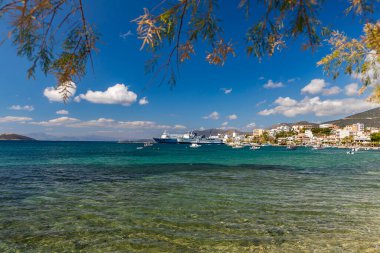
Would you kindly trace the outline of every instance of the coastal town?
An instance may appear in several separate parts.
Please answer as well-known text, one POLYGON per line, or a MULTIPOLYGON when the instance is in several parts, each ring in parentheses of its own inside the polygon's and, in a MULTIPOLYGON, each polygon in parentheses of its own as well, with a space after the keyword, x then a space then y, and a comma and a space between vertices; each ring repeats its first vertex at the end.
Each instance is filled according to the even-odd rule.
POLYGON ((320 146, 335 146, 339 147, 344 146, 374 146, 379 145, 380 135, 380 129, 373 127, 367 127, 362 123, 357 123, 343 127, 342 128, 333 124, 316 124, 305 122, 300 122, 290 126, 288 125, 282 124, 270 129, 254 129, 251 136, 239 136, 234 138, 240 138, 243 142, 247 141, 257 143, 268 143, 280 145, 293 145, 320 146))
MULTIPOLYGON (((311 146, 317 149, 328 147, 348 148, 355 147, 371 147, 375 148, 379 147, 380 135, 380 128, 374 127, 366 127, 364 123, 356 123, 342 127, 329 123, 318 124, 303 121, 293 124, 287 124, 285 123, 276 125, 267 129, 256 128, 250 133, 244 132, 240 132, 236 130, 227 130, 221 133, 206 135, 199 131, 189 132, 182 135, 174 135, 164 132, 160 138, 153 138, 158 143, 166 143, 191 144, 191 147, 200 147, 201 144, 225 144, 235 148, 240 148, 245 146, 258 147, 264 145, 273 145, 293 147, 302 146, 311 146)), ((218 133, 218 128, 214 130, 218 133)))

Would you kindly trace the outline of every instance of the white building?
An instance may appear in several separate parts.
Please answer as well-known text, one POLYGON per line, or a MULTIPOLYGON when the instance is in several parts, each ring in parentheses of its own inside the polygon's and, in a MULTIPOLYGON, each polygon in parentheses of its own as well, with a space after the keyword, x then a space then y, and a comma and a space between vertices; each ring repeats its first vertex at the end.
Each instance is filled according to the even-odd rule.
POLYGON ((332 124, 327 123, 325 124, 321 124, 320 123, 319 128, 334 128, 334 125, 332 124))
POLYGON ((339 139, 343 139, 350 136, 350 131, 348 130, 338 129, 340 130, 336 130, 338 131, 336 132, 339 139))
POLYGON ((313 134, 311 130, 305 130, 305 136, 311 139, 313 138, 313 134))
POLYGON ((281 125, 277 127, 276 130, 282 132, 289 132, 290 131, 290 127, 286 125, 281 125))

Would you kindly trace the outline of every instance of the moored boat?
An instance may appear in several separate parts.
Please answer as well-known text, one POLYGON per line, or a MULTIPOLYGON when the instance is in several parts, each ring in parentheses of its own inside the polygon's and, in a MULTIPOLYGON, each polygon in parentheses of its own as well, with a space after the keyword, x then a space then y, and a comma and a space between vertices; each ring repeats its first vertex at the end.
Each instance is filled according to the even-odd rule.
POLYGON ((164 131, 160 138, 153 138, 155 142, 160 143, 174 144, 178 143, 177 137, 173 136, 172 136, 165 131, 164 131))

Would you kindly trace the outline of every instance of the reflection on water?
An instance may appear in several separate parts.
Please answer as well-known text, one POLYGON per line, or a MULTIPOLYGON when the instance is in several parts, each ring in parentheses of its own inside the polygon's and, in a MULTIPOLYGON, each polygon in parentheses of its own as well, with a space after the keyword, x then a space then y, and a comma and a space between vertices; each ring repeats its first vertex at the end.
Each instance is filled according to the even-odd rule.
POLYGON ((236 152, 224 147, 213 148, 207 147, 202 151, 187 151, 185 147, 169 147, 161 145, 159 150, 144 150, 144 155, 135 156, 135 146, 106 143, 90 144, 58 143, 38 144, 0 144, 1 155, 0 161, 0 252, 70 252, 74 251, 91 252, 254 252, 380 252, 380 168, 376 161, 380 161, 379 153, 365 153, 347 157, 351 159, 363 159, 348 161, 343 151, 319 152, 302 150, 292 153, 272 148, 255 153, 244 150, 236 152))

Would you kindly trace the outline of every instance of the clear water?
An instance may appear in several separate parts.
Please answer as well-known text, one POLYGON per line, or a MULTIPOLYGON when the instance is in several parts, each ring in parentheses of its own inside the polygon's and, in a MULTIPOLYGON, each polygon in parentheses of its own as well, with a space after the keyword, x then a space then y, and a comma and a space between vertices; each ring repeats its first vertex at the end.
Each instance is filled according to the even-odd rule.
POLYGON ((334 149, 313 151, 305 148, 291 151, 276 147, 265 147, 260 150, 234 149, 223 146, 204 146, 193 150, 184 145, 156 145, 138 151, 135 144, 72 142, 0 142, 0 252, 380 252, 380 152, 361 151, 354 155, 347 155, 345 150, 334 149))

